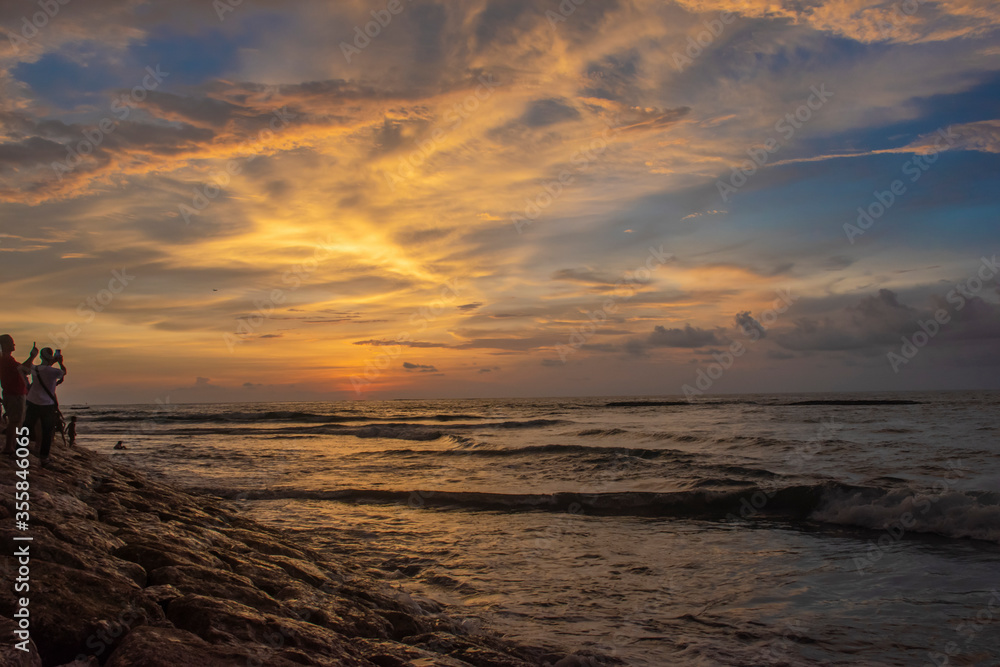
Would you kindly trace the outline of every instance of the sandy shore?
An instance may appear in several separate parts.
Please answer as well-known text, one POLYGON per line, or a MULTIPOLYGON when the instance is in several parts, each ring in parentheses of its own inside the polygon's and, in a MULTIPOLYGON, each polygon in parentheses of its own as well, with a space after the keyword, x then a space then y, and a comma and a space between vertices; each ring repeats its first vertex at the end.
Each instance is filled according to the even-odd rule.
POLYGON ((224 501, 185 493, 113 462, 108 456, 83 449, 54 448, 52 463, 44 470, 31 457, 29 530, 15 526, 15 464, 8 456, 0 462, 0 515, 2 519, 4 588, 0 600, 0 665, 84 665, 178 667, 189 665, 250 666, 448 666, 597 665, 611 662, 518 645, 499 636, 461 625, 431 600, 414 598, 351 561, 321 555, 297 543, 292 536, 248 520, 224 501), (16 614, 22 614, 26 598, 30 639, 19 651, 16 614), (15 592, 18 579, 29 588, 15 592))

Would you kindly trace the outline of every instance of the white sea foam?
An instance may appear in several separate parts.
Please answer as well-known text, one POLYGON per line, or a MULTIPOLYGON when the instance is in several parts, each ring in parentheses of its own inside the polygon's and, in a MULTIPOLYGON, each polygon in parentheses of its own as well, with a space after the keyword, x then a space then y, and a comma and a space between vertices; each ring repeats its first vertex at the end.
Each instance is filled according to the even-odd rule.
POLYGON ((863 491, 848 492, 840 491, 831 493, 822 506, 811 515, 812 519, 828 523, 857 526, 879 530, 889 530, 899 534, 908 533, 930 533, 953 538, 970 538, 1000 543, 1000 493, 948 491, 940 493, 900 489, 875 497, 863 491))

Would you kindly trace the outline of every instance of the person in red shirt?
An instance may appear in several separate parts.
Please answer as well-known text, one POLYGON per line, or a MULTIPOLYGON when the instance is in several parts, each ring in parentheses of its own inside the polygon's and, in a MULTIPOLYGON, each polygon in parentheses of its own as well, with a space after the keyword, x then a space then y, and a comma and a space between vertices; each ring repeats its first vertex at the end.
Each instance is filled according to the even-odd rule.
POLYGON ((26 376, 30 367, 38 353, 38 348, 34 344, 29 357, 23 364, 18 362, 13 358, 12 353, 15 349, 14 339, 8 333, 0 337, 0 350, 2 354, 0 361, 0 383, 3 393, 3 405, 7 418, 7 425, 5 437, 5 454, 13 454, 17 428, 22 426, 25 414, 26 398, 28 391, 26 376))

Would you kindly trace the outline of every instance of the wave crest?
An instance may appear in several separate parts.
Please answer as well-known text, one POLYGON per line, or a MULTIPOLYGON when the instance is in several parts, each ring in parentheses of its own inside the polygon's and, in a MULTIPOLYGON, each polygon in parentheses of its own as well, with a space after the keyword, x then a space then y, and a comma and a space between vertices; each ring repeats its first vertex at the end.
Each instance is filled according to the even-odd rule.
POLYGON ((735 489, 693 489, 665 493, 643 492, 515 494, 463 491, 358 489, 316 490, 281 488, 246 491, 231 489, 202 489, 198 491, 230 499, 249 500, 296 499, 362 503, 406 504, 412 507, 436 507, 478 511, 522 512, 527 511, 566 512, 608 516, 668 517, 710 520, 753 520, 762 519, 817 522, 866 529, 887 530, 901 523, 906 532, 932 534, 950 538, 969 538, 1000 543, 1000 493, 954 491, 938 494, 906 488, 857 487, 837 482, 825 482, 818 484, 768 488, 757 485, 735 489))

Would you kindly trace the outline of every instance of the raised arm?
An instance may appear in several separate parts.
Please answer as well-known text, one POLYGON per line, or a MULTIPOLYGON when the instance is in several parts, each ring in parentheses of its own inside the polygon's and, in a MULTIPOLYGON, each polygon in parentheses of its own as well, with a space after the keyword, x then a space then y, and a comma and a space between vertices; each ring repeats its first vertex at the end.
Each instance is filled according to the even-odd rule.
POLYGON ((29 370, 35 359, 39 353, 36 343, 33 342, 33 346, 30 352, 30 355, 26 361, 21 366, 28 366, 29 370))
POLYGON ((62 355, 55 361, 63 372, 63 377, 59 379, 56 385, 62 384, 65 378, 68 373, 68 371, 65 365, 62 355))

